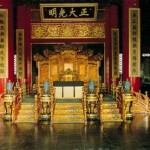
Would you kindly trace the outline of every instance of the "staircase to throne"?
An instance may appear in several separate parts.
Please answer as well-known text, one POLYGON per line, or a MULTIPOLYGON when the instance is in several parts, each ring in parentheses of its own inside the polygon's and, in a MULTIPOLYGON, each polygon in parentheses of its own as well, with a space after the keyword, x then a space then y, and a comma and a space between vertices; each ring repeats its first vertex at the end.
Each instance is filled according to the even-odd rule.
POLYGON ((50 84, 51 91, 55 91, 55 99, 54 112, 53 116, 51 116, 54 123, 71 122, 84 122, 87 120, 86 119, 83 102, 83 91, 87 89, 87 83, 91 80, 95 82, 96 87, 99 87, 100 83, 99 78, 99 71, 100 63, 104 55, 100 54, 94 55, 92 50, 84 50, 83 47, 84 46, 72 44, 64 44, 62 45, 55 45, 53 50, 50 50, 46 49, 43 51, 43 55, 39 55, 39 54, 34 55, 34 60, 36 61, 38 69, 38 92, 42 91, 43 86, 43 82, 48 81, 50 84))
MULTIPOLYGON (((93 55, 93 51, 89 50, 83 50, 83 47, 79 45, 63 44, 65 45, 56 45, 53 51, 46 49, 43 51, 43 55, 38 54, 34 55, 34 60, 36 61, 38 69, 38 80, 37 84, 38 88, 38 94, 42 96, 43 84, 47 80, 50 84, 50 93, 54 93, 54 103, 53 108, 50 117, 51 123, 87 123, 87 109, 86 111, 87 104, 87 100, 84 94, 88 92, 88 85, 89 81, 94 81, 95 85, 95 92, 100 91, 99 86, 100 88, 100 80, 99 69, 102 58, 102 54, 93 55)), ((117 105, 114 99, 109 98, 109 101, 107 100, 108 98, 104 96, 103 103, 100 103, 100 113, 100 118, 101 122, 108 121, 122 121, 121 116, 118 109, 117 110, 117 105)), ((22 108, 18 116, 17 122, 27 120, 31 121, 35 119, 33 115, 35 111, 33 104, 26 103, 22 103, 22 108), (31 110, 29 111, 30 106, 31 110), (31 114, 28 113, 31 112, 31 114)))

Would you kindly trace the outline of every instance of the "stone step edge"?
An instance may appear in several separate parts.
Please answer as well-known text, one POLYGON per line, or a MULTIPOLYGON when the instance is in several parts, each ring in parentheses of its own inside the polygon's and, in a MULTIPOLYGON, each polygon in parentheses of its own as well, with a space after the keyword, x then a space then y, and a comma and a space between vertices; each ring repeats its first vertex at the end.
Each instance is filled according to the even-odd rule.
POLYGON ((27 121, 20 120, 16 120, 15 123, 29 123, 27 122, 32 123, 37 123, 37 121, 33 120, 25 120, 27 121))
POLYGON ((100 119, 101 122, 123 122, 123 119, 100 119))
POLYGON ((72 123, 85 123, 85 120, 76 121, 72 120, 64 121, 58 121, 60 120, 57 121, 53 120, 53 123, 69 123, 67 124, 72 123))

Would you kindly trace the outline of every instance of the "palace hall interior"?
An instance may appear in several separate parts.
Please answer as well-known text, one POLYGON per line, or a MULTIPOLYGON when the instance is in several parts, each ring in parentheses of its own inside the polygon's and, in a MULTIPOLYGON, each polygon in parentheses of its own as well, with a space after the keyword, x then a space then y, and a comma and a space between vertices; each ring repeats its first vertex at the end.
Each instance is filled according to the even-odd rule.
POLYGON ((47 0, 0 0, 0 150, 150 150, 150 0, 47 0))

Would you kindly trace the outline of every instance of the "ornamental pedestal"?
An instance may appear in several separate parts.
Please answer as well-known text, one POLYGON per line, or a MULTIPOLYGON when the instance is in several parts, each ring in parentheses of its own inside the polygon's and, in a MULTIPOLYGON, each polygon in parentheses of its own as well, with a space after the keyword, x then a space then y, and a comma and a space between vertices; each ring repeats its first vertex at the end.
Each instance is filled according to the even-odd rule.
POLYGON ((132 120, 133 118, 132 112, 131 111, 133 98, 131 93, 128 93, 124 94, 123 98, 124 96, 124 103, 125 115, 125 119, 128 120, 132 120))
POLYGON ((97 113, 97 104, 98 100, 96 96, 96 94, 92 93, 88 94, 87 95, 87 118, 90 120, 94 120, 98 118, 97 113))
POLYGON ((50 120, 50 114, 51 102, 50 104, 51 100, 51 96, 48 94, 43 94, 41 97, 40 101, 41 103, 41 111, 40 115, 39 120, 44 120, 42 121, 50 120))
POLYGON ((5 94, 4 97, 4 105, 6 113, 4 115, 4 120, 7 121, 11 121, 12 119, 12 108, 14 96, 11 94, 5 94))

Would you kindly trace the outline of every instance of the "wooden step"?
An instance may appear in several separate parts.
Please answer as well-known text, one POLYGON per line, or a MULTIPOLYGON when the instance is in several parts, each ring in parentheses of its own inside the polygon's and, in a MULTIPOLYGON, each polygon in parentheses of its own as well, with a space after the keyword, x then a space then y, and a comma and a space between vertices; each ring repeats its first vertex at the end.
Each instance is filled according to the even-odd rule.
POLYGON ((19 111, 19 115, 18 113, 16 122, 36 122, 34 120, 36 119, 34 118, 35 112, 34 108, 35 109, 34 107, 34 103, 22 103, 21 105, 21 109, 19 111))
POLYGON ((106 103, 107 102, 103 103, 102 104, 102 108, 117 108, 117 106, 116 102, 106 103))
POLYGON ((102 109, 102 112, 103 114, 107 114, 114 113, 112 114, 116 113, 114 114, 119 113, 119 109, 114 108, 116 109, 111 108, 109 109, 102 109))
POLYGON ((25 109, 21 109, 19 112, 19 115, 27 115, 34 114, 35 110, 34 112, 34 109, 30 110, 25 109))
POLYGON ((123 121, 121 117, 121 113, 120 115, 119 110, 117 107, 117 103, 115 102, 104 102, 103 104, 102 102, 101 111, 101 119, 100 117, 101 122, 112 122, 123 121))
POLYGON ((34 114, 29 114, 31 115, 27 114, 29 115, 18 115, 17 117, 17 121, 15 122, 34 122, 34 114))
POLYGON ((55 108, 56 109, 61 110, 62 109, 64 110, 67 109, 65 110, 70 109, 82 109, 83 107, 81 103, 63 103, 59 104, 61 103, 56 103, 55 108))
POLYGON ((54 118, 54 123, 80 123, 84 122, 84 115, 83 114, 81 115, 55 115, 54 118))
POLYGON ((66 115, 70 114, 70 115, 83 114, 83 110, 81 109, 75 109, 61 110, 57 110, 59 109, 55 110, 54 114, 57 115, 66 115))
POLYGON ((82 123, 86 122, 84 120, 84 115, 82 103, 56 103, 55 107, 54 114, 53 122, 56 123, 82 123))
POLYGON ((27 110, 34 109, 34 107, 35 107, 33 103, 22 103, 21 105, 21 109, 26 109, 27 110))
POLYGON ((115 121, 113 122, 118 121, 124 121, 121 119, 121 115, 119 114, 111 114, 109 115, 102 115, 101 122, 105 122, 112 121, 110 122, 115 121))

